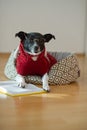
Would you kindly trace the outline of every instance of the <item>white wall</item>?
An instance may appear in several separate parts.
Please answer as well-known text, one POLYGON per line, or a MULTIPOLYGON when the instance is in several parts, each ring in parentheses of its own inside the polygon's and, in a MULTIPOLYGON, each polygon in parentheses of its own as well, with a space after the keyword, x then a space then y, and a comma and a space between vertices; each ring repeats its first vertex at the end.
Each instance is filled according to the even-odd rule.
POLYGON ((21 30, 22 31, 29 32, 33 32, 33 31, 42 33, 43 34, 47 33, 51 33, 55 35, 56 38, 55 42, 53 39, 48 45, 47 43, 47 49, 53 51, 67 51, 72 52, 83 53, 84 51, 84 44, 85 20, 85 1, 87 0, 0 0, 0 52, 9 52, 15 48, 16 48, 19 42, 18 38, 16 38, 14 37, 15 33, 21 30))
POLYGON ((87 0, 86 1, 86 14, 85 18, 86 16, 85 23, 85 44, 84 49, 85 47, 85 53, 87 57, 87 0))

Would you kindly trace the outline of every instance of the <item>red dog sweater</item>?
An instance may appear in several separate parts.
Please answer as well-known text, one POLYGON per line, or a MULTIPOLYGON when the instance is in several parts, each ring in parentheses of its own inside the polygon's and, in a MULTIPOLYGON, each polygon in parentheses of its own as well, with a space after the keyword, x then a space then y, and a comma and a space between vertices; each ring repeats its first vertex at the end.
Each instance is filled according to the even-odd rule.
POLYGON ((23 44, 21 43, 20 42, 19 49, 19 53, 16 60, 16 65, 17 73, 24 76, 31 75, 38 75, 42 76, 46 73, 49 72, 50 69, 52 65, 56 63, 57 61, 55 58, 48 53, 46 54, 45 48, 39 55, 34 55, 36 56, 26 53, 28 52, 25 52, 23 48, 23 44), (32 59, 35 57, 37 57, 37 60, 35 61, 32 59))

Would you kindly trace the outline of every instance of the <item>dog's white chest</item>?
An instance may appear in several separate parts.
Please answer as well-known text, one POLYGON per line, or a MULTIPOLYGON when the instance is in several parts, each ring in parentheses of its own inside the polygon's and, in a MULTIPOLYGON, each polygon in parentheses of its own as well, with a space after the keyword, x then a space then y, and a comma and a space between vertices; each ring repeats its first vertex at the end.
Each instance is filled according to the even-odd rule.
POLYGON ((38 56, 35 56, 33 57, 32 58, 33 61, 37 61, 38 56))

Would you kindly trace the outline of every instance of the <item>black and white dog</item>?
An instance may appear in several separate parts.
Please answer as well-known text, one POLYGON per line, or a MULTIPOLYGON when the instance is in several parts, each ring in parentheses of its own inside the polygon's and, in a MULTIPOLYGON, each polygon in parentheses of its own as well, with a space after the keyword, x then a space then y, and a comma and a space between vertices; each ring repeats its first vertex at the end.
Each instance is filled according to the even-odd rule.
POLYGON ((48 53, 46 52, 45 43, 45 42, 49 42, 52 38, 55 39, 55 37, 51 34, 47 34, 43 35, 39 33, 34 32, 30 33, 26 33, 22 31, 21 31, 17 33, 16 34, 15 36, 20 38, 20 43, 16 50, 15 49, 14 57, 14 61, 17 72, 18 73, 15 79, 18 83, 20 87, 24 87, 23 88, 27 86, 27 83, 25 83, 24 76, 31 75, 40 75, 42 77, 43 89, 47 91, 51 90, 50 89, 48 83, 48 73, 52 65, 56 63, 57 62, 55 58, 48 53))

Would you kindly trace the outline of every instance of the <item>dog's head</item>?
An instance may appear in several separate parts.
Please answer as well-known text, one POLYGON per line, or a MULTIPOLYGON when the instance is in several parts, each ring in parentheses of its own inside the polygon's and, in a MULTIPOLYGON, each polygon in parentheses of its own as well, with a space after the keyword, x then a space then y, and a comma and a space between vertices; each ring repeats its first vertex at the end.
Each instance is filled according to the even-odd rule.
POLYGON ((45 42, 49 42, 52 38, 55 39, 55 36, 51 34, 47 34, 43 35, 39 33, 34 32, 30 33, 26 33, 21 31, 15 34, 17 35, 14 36, 18 36, 20 38, 21 42, 23 45, 25 51, 32 54, 38 54, 44 50, 45 46, 45 42))

